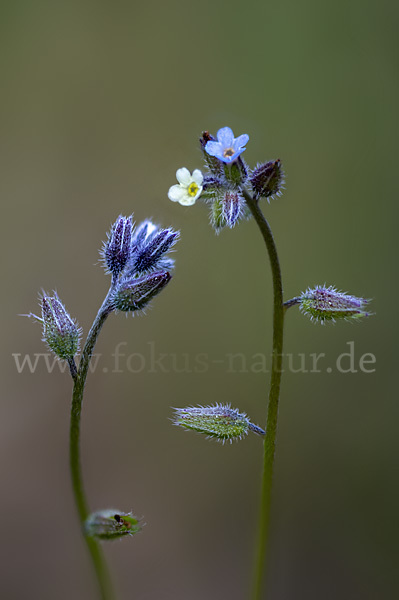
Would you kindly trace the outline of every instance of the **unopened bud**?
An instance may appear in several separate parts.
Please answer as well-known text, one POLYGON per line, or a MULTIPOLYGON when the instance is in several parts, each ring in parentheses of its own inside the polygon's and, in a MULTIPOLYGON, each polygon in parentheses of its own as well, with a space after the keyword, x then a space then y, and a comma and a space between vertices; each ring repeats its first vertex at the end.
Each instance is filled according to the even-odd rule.
POLYGON ((112 307, 118 310, 126 312, 131 312, 143 309, 150 301, 153 298, 167 285, 171 278, 170 272, 164 271, 159 271, 148 275, 134 278, 128 278, 120 282, 115 291, 112 297, 112 307))
POLYGON ((224 173, 226 181, 230 182, 235 186, 239 186, 243 184, 247 180, 248 174, 248 170, 246 164, 240 156, 233 163, 223 164, 224 169, 224 173))
POLYGON ((70 316, 54 291, 51 297, 44 294, 41 299, 42 318, 35 317, 34 315, 30 315, 40 321, 43 326, 43 340, 59 359, 68 360, 73 358, 78 351, 80 334, 80 330, 77 324, 70 316))
POLYGON ((228 227, 233 228, 242 215, 243 208, 245 204, 244 200, 240 193, 236 191, 227 190, 225 193, 224 197, 222 201, 222 214, 226 224, 228 227))
POLYGON ((214 438, 223 443, 226 441, 241 440, 250 430, 260 435, 265 435, 264 430, 257 426, 251 423, 245 413, 241 413, 236 409, 231 408, 230 405, 217 404, 212 406, 189 407, 180 409, 175 409, 174 424, 190 430, 205 434, 209 438, 214 438))
POLYGON ((281 195, 284 182, 284 175, 280 159, 276 160, 267 162, 256 167, 251 175, 250 180, 254 194, 256 198, 272 198, 281 195))
POLYGON ((117 275, 123 270, 130 257, 131 251, 131 242, 133 225, 132 224, 132 217, 127 217, 119 216, 108 235, 108 239, 103 248, 102 252, 105 264, 110 273, 117 275))
POLYGON ((172 229, 165 229, 157 231, 152 234, 148 234, 148 229, 144 236, 144 229, 139 235, 140 239, 134 239, 135 245, 135 250, 129 265, 129 274, 146 272, 164 266, 162 262, 164 254, 168 252, 176 242, 180 234, 172 229))
POLYGON ((369 300, 352 296, 342 292, 337 291, 334 287, 318 286, 315 288, 306 290, 299 298, 299 307, 303 314, 309 316, 311 320, 323 324, 327 321, 334 322, 339 319, 352 320, 356 320, 362 317, 370 316, 370 313, 365 310, 369 300))
POLYGON ((141 527, 137 518, 130 513, 124 513, 120 511, 112 509, 108 509, 93 513, 88 517, 84 525, 85 533, 88 537, 94 537, 101 540, 112 540, 126 536, 131 536, 140 531, 141 527))
POLYGON ((200 141, 201 147, 206 165, 211 173, 216 176, 220 175, 222 171, 222 166, 219 160, 214 156, 209 155, 205 150, 206 144, 210 141, 217 141, 208 131, 204 131, 199 141, 200 141))
POLYGON ((212 226, 217 234, 219 234, 222 228, 226 226, 226 221, 223 214, 223 196, 216 196, 215 200, 211 203, 210 221, 212 226))

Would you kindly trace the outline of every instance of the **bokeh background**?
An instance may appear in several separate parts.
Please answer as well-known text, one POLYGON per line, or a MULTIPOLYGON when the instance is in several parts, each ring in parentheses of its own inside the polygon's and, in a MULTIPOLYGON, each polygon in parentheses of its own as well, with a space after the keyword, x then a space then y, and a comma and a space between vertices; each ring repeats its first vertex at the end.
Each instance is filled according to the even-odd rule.
POLYGON ((245 156, 249 163, 280 157, 285 165, 287 184, 283 198, 264 206, 279 248, 287 300, 310 285, 326 282, 373 299, 374 317, 359 325, 314 326, 292 308, 286 322, 285 351, 294 356, 325 352, 320 372, 284 373, 274 485, 268 589, 273 600, 389 599, 398 597, 398 435, 397 272, 398 4, 390 0, 285 1, 121 2, 34 2, 5 0, 1 5, 1 204, 2 307, 1 494, 1 597, 10 600, 96 599, 97 591, 75 514, 68 469, 68 435, 71 380, 56 367, 50 375, 41 359, 33 374, 26 368, 19 374, 14 356, 45 352, 39 326, 17 315, 37 310, 37 291, 56 289, 86 333, 109 284, 98 262, 98 249, 111 222, 122 212, 181 229, 174 280, 144 318, 110 317, 95 349, 101 354, 96 372, 89 377, 84 405, 82 451, 85 482, 91 507, 132 510, 147 523, 140 535, 105 547, 120 599, 248 599, 259 497, 262 442, 255 434, 237 444, 223 446, 171 426, 172 406, 229 401, 264 426, 269 374, 250 371, 255 354, 271 352, 271 280, 263 243, 253 221, 214 236, 204 204, 186 209, 167 200, 177 167, 200 168, 199 133, 228 125, 237 133, 251 135, 245 156), (340 373, 333 365, 353 340, 357 373, 340 373), (359 358, 366 352, 376 355, 375 373, 359 371, 359 358), (242 353, 246 368, 228 369, 227 356, 242 353), (124 355, 117 370, 112 355, 119 343, 124 355), (204 373, 194 370, 199 353, 206 355, 204 373), (150 361, 166 353, 163 369, 150 361))

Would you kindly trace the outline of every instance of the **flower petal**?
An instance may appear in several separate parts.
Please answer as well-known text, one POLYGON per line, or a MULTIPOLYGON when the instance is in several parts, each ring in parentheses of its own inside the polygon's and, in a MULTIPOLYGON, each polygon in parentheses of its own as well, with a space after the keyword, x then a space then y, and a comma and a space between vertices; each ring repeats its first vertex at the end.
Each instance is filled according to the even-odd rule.
POLYGON ((247 134, 243 134, 234 140, 234 149, 237 150, 242 147, 246 145, 249 140, 249 136, 247 134))
POLYGON ((186 189, 180 185, 175 185, 171 186, 168 192, 168 197, 171 201, 176 202, 181 202, 181 201, 184 197, 188 195, 186 189))
POLYGON ((222 154, 223 149, 222 145, 218 142, 214 141, 208 141, 205 147, 206 152, 211 156, 218 156, 222 154))
POLYGON ((203 176, 202 172, 198 169, 195 169, 192 174, 192 179, 198 186, 202 186, 203 180, 203 176))
POLYGON ((224 127, 224 128, 219 129, 217 133, 217 138, 220 144, 225 148, 231 147, 233 145, 234 137, 233 131, 228 127, 224 127))
POLYGON ((195 204, 196 200, 200 194, 202 190, 202 187, 197 194, 193 197, 188 194, 188 193, 183 196, 179 201, 179 203, 183 206, 190 206, 194 204, 195 204))
POLYGON ((184 167, 179 169, 178 169, 176 173, 176 177, 177 179, 180 184, 186 187, 191 183, 191 175, 188 169, 184 167))

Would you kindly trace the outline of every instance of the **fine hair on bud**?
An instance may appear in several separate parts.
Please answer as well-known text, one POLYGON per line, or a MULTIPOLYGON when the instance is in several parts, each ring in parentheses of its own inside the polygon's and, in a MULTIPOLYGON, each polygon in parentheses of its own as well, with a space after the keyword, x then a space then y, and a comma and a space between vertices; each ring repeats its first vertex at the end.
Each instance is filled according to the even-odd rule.
POLYGON ((112 305, 114 309, 126 312, 134 312, 144 309, 152 299, 164 289, 171 279, 171 274, 167 271, 160 271, 142 276, 123 279, 118 285, 115 290, 112 297, 112 305))
POLYGON ((255 198, 266 198, 269 200, 281 195, 285 180, 281 160, 277 159, 278 160, 271 161, 258 165, 253 171, 251 175, 250 180, 255 198))
POLYGON ((224 220, 226 224, 229 228, 233 228, 241 217, 243 213, 243 209, 245 202, 242 196, 238 191, 234 190, 227 190, 224 195, 222 202, 222 215, 224 220))
POLYGON ((128 267, 129 275, 145 273, 159 269, 171 268, 174 265, 172 259, 164 256, 174 245, 178 239, 180 233, 169 228, 158 230, 151 222, 146 222, 139 227, 137 234, 133 237, 132 244, 132 255, 128 267))
POLYGON ((33 315, 29 315, 42 323, 43 329, 43 340, 51 351, 61 360, 71 360, 78 353, 81 330, 75 321, 71 317, 62 303, 54 290, 51 297, 44 292, 40 298, 41 310, 42 318, 33 315))
POLYGON ((85 522, 84 526, 85 534, 89 537, 93 537, 103 541, 113 540, 128 536, 132 536, 141 530, 141 526, 138 519, 131 513, 127 513, 114 509, 108 509, 92 513, 85 522))
POLYGON ((115 276, 120 274, 129 260, 131 255, 131 245, 133 226, 132 216, 129 217, 119 216, 107 236, 107 240, 104 244, 101 252, 104 264, 108 272, 115 276))
POLYGON ((215 439, 223 443, 227 441, 239 440, 246 436, 250 430, 260 435, 265 435, 264 430, 250 422, 246 414, 234 409, 229 405, 215 404, 216 405, 180 408, 175 408, 175 413, 173 423, 178 426, 204 434, 209 438, 215 439))
POLYGON ((370 313, 365 310, 370 300, 353 296, 343 292, 337 291, 335 287, 322 285, 307 289, 299 298, 299 307, 302 313, 306 315, 316 323, 334 322, 338 320, 356 321, 360 318, 370 316, 370 313))

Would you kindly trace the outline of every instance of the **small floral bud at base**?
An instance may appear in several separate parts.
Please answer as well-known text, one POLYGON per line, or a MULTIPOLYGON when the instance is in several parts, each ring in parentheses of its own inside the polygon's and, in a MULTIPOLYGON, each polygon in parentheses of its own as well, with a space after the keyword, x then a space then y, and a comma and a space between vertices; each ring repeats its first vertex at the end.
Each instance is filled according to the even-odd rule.
POLYGON ((132 217, 127 217, 119 216, 108 235, 108 240, 104 245, 101 253, 106 267, 109 272, 115 276, 119 274, 124 268, 130 257, 132 232, 133 228, 132 217))
POLYGON ((40 318, 32 314, 29 316, 41 322, 43 327, 43 340, 49 348, 59 359, 71 361, 77 352, 79 347, 79 342, 81 331, 77 324, 70 316, 55 291, 51 297, 45 294, 41 297, 42 318, 40 318))
POLYGON ((256 167, 251 175, 250 180, 253 190, 255 198, 273 198, 281 195, 284 182, 284 175, 280 159, 276 160, 267 162, 256 167))
POLYGON ((100 511, 91 514, 86 521, 84 526, 85 534, 89 537, 94 537, 101 540, 114 540, 126 536, 131 536, 140 531, 141 527, 137 518, 130 513, 124 513, 120 511, 112 509, 100 511))
POLYGON ((223 443, 226 441, 240 440, 251 431, 263 436, 265 433, 261 428, 251 423, 246 415, 232 408, 228 405, 217 404, 212 406, 189 407, 181 409, 175 409, 174 424, 189 430, 193 430, 200 433, 206 434, 208 438, 214 438, 223 443))
POLYGON ((334 287, 318 286, 315 288, 306 290, 299 298, 299 309, 314 322, 323 324, 327 321, 334 322, 341 319, 354 321, 362 317, 371 315, 365 309, 369 301, 365 299, 352 296, 342 292, 337 291, 334 287))
POLYGON ((112 308, 126 312, 133 312, 145 308, 152 298, 153 298, 167 285, 171 278, 170 272, 165 271, 160 271, 145 276, 129 278, 122 280, 116 289, 112 297, 112 308))

